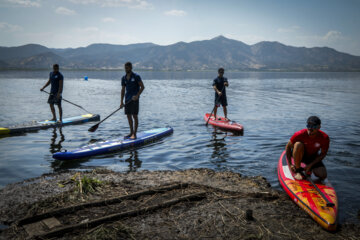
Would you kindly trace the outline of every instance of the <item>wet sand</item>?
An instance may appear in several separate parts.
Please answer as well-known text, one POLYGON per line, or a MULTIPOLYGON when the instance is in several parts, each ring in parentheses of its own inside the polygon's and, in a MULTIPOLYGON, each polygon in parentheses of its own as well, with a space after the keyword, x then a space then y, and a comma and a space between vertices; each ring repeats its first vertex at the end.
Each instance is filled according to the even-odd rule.
POLYGON ((125 173, 119 173, 101 169, 88 172, 67 171, 62 173, 46 174, 40 177, 9 185, 0 191, 0 222, 8 227, 0 231, 0 239, 50 238, 55 239, 360 239, 360 226, 356 224, 340 224, 338 230, 332 233, 323 229, 302 210, 292 202, 284 192, 272 189, 269 183, 262 177, 244 177, 237 173, 227 172, 217 172, 207 169, 193 169, 181 171, 144 171, 125 173), (78 180, 85 177, 98 180, 93 192, 86 193, 87 188, 78 180))

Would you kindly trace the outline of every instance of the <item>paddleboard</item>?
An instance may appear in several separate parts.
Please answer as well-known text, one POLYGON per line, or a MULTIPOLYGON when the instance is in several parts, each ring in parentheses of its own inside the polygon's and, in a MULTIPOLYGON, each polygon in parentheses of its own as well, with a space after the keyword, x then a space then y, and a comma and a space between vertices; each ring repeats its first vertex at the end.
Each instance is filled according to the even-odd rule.
POLYGON ((213 115, 212 115, 209 120, 210 113, 206 113, 204 117, 204 119, 207 123, 208 119, 210 124, 216 127, 220 128, 224 130, 236 132, 242 132, 244 129, 242 125, 234 121, 227 120, 226 121, 224 117, 219 116, 218 115, 216 120, 213 115))
MULTIPOLYGON (((324 195, 327 199, 327 200, 336 205, 333 207, 328 207, 325 201, 315 188, 309 181, 305 180, 296 180, 293 175, 288 165, 286 158, 286 152, 284 151, 281 156, 278 163, 278 178, 281 185, 285 191, 295 203, 299 206, 306 212, 318 223, 324 228, 329 231, 335 231, 337 226, 338 203, 336 193, 330 182, 326 179, 324 183, 316 183, 316 185, 324 195)), ((302 167, 306 167, 303 164, 302 167)))
POLYGON ((58 152, 53 154, 53 158, 60 160, 69 160, 76 159, 93 156, 95 155, 104 154, 125 149, 142 145, 152 142, 173 133, 173 130, 170 126, 165 128, 159 128, 137 133, 137 139, 133 140, 134 139, 124 139, 124 137, 118 138, 116 139, 103 141, 88 145, 82 147, 71 151, 62 152, 58 152))
POLYGON ((34 131, 42 129, 47 129, 47 128, 63 126, 76 124, 85 123, 91 121, 99 121, 100 119, 100 115, 96 114, 84 114, 86 115, 82 115, 63 119, 62 124, 58 123, 55 121, 48 120, 42 121, 35 121, 21 125, 12 126, 4 128, 0 128, 0 135, 1 135, 26 132, 34 131))

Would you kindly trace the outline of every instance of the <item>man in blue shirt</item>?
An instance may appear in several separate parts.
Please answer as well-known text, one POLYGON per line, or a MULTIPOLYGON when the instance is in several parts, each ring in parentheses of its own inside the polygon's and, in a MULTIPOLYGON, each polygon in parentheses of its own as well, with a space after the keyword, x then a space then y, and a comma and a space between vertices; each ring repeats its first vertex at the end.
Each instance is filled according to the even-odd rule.
POLYGON ((139 99, 139 98, 145 87, 140 76, 132 71, 132 63, 128 61, 125 65, 125 69, 126 75, 123 76, 121 82, 122 86, 121 93, 121 101, 120 108, 123 108, 125 106, 125 114, 127 115, 128 121, 130 128, 130 134, 124 138, 136 139, 136 135, 138 126, 139 99), (125 105, 124 103, 124 95, 125 97, 125 105))
POLYGON ((214 80, 212 85, 215 91, 215 99, 214 116, 216 120, 217 113, 217 109, 220 105, 221 104, 223 106, 224 116, 227 121, 227 109, 226 107, 227 105, 226 88, 224 88, 229 86, 227 78, 223 77, 224 73, 224 68, 219 68, 218 71, 218 77, 215 79, 214 80))
POLYGON ((51 120, 56 122, 56 115, 54 105, 55 103, 58 107, 59 111, 59 121, 61 124, 62 120, 62 108, 61 104, 63 87, 63 80, 64 80, 63 76, 59 71, 59 65, 54 63, 53 68, 53 72, 50 72, 49 76, 49 80, 47 82, 39 91, 43 91, 47 86, 51 84, 51 89, 50 94, 48 100, 53 117, 51 120))

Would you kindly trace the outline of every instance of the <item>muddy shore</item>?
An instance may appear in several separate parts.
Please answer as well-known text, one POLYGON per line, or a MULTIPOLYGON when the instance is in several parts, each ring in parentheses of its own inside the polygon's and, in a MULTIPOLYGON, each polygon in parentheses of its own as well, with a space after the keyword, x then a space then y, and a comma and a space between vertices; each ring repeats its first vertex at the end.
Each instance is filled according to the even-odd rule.
POLYGON ((360 224, 341 224, 336 232, 330 233, 323 229, 302 210, 292 202, 284 192, 273 190, 264 177, 244 177, 237 173, 227 172, 217 172, 207 169, 193 169, 181 171, 143 171, 127 173, 119 173, 101 169, 88 172, 69 171, 61 173, 47 174, 40 177, 9 185, 0 191, 0 224, 6 225, 0 228, 0 239, 117 239, 360 239, 360 224))

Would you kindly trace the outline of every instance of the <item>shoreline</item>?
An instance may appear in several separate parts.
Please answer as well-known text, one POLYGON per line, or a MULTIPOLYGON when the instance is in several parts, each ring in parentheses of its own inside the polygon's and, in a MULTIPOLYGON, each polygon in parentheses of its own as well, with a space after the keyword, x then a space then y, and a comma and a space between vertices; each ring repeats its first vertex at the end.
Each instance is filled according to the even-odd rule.
POLYGON ((0 224, 6 224, 8 228, 0 230, 0 239, 22 239, 31 236, 43 236, 52 231, 56 239, 116 239, 120 238, 141 239, 152 238, 165 239, 169 238, 194 239, 204 238, 249 239, 288 239, 295 238, 304 239, 313 238, 315 234, 319 239, 355 238, 360 235, 360 224, 341 224, 334 234, 323 229, 302 210, 292 202, 284 192, 273 189, 263 176, 245 177, 238 173, 228 172, 218 172, 208 169, 192 169, 180 171, 146 171, 120 173, 100 168, 89 172, 69 171, 47 174, 8 185, 0 190, 0 224), (46 220, 19 225, 19 220, 60 209, 62 213, 46 220), (85 185, 94 192, 85 193, 85 185), (65 211, 68 206, 72 206, 70 213, 65 211), (95 185, 87 184, 94 179, 95 185), (106 198, 106 206, 101 206, 106 198), (83 182, 79 179, 89 180, 83 182), (76 205, 79 209, 75 210, 76 205))

